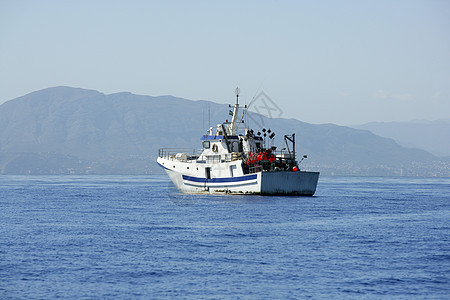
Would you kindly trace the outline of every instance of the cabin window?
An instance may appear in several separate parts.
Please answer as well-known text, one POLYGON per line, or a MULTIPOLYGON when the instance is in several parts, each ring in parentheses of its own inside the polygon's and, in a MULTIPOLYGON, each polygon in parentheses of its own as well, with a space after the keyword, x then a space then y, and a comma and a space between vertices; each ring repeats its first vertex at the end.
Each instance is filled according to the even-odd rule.
POLYGON ((240 144, 239 141, 234 141, 232 142, 231 143, 231 148, 232 152, 243 152, 241 151, 240 150, 240 146, 239 148, 240 144))
POLYGON ((209 149, 210 147, 210 141, 203 141, 203 148, 205 149, 209 149))
POLYGON ((236 165, 231 165, 230 168, 230 176, 233 177, 234 177, 234 174, 236 169, 236 165))

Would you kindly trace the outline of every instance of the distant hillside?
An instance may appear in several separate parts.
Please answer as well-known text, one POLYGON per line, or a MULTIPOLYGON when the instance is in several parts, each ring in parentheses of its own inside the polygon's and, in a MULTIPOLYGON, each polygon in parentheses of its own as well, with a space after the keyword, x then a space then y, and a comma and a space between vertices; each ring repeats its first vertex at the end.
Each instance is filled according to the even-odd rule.
POLYGON ((393 122, 374 122, 361 125, 353 126, 353 128, 370 130, 372 132, 377 135, 393 139, 403 146, 423 149, 437 156, 444 157, 450 157, 450 119, 442 119, 444 120, 430 121, 393 122))
POLYGON ((65 87, 57 87, 38 91, 5 103, 0 106, 0 147, 1 159, 0 168, 2 173, 60 173, 61 169, 54 169, 53 165, 64 165, 70 172, 113 173, 148 173, 156 170, 154 162, 159 147, 176 147, 182 145, 198 145, 198 136, 202 131, 202 119, 198 120, 192 117, 202 111, 203 101, 189 101, 169 96, 156 97, 140 96, 124 93, 105 95, 99 92, 65 87), (50 169, 41 161, 52 162, 50 169))
MULTIPOLYGON (((200 148, 200 136, 207 130, 209 110, 212 126, 228 118, 228 106, 206 101, 193 101, 171 96, 152 97, 121 93, 106 95, 96 91, 64 87, 56 87, 41 90, 7 102, 0 106, 0 174, 145 174, 161 172, 155 162, 158 149, 162 147, 177 147, 200 148)), ((441 160, 422 150, 404 148, 390 139, 382 138, 366 130, 360 130, 330 124, 314 125, 291 119, 264 119, 259 119, 264 126, 276 132, 276 144, 281 148, 284 134, 297 133, 297 153, 309 155, 303 166, 307 169, 320 171, 324 174, 349 175, 397 175, 450 176, 448 161, 441 160)))

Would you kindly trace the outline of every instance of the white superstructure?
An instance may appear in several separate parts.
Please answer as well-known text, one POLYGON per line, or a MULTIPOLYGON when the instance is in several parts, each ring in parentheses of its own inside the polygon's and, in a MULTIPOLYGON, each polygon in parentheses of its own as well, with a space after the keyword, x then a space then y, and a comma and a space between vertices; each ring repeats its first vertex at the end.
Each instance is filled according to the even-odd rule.
POLYGON ((245 127, 239 128, 244 120, 238 120, 239 106, 239 89, 236 88, 236 102, 233 108, 231 122, 222 123, 208 129, 207 134, 202 136, 202 150, 170 149, 164 148, 159 150, 157 162, 166 172, 175 185, 180 191, 190 193, 206 193, 258 194, 269 195, 279 194, 290 195, 314 195, 319 177, 319 172, 310 172, 300 171, 295 156, 295 135, 284 137, 288 148, 287 153, 276 153, 276 147, 265 148, 264 138, 245 127), (292 151, 289 150, 288 142, 292 142, 292 151))

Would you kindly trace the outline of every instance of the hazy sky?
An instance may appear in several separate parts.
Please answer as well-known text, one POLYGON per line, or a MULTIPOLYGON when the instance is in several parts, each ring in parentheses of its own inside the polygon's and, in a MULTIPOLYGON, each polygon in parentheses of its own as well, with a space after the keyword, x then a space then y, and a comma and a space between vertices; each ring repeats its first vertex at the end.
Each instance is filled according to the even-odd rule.
POLYGON ((450 0, 310 1, 40 1, 0 0, 0 103, 46 87, 63 85, 97 90, 107 94, 124 91, 153 96, 168 94, 194 100, 202 99, 222 103, 234 102, 234 89, 238 83, 241 89, 241 101, 249 103, 260 88, 282 109, 282 117, 293 118, 312 123, 334 123, 344 125, 363 123, 371 121, 396 121, 450 118, 450 0))

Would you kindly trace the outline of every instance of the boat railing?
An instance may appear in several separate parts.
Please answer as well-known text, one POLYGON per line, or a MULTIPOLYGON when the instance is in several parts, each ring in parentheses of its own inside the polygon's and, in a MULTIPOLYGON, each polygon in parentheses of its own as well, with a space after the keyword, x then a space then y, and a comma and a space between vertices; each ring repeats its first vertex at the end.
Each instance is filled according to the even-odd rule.
POLYGON ((229 162, 241 159, 241 157, 240 153, 233 152, 233 153, 220 154, 210 155, 201 155, 199 158, 199 162, 214 163, 229 162))
POLYGON ((290 153, 286 151, 275 151, 273 152, 276 157, 276 158, 281 159, 285 159, 290 160, 294 159, 293 153, 290 153))
POLYGON ((257 164, 255 165, 250 166, 248 170, 250 174, 255 173, 262 171, 262 166, 257 164))
POLYGON ((221 155, 207 155, 201 158, 205 159, 206 163, 210 163, 211 164, 216 163, 220 163, 221 161, 221 155))
POLYGON ((195 160, 199 157, 203 150, 204 149, 184 148, 160 148, 158 152, 158 156, 162 158, 164 158, 172 160, 185 160, 183 161, 195 160))

